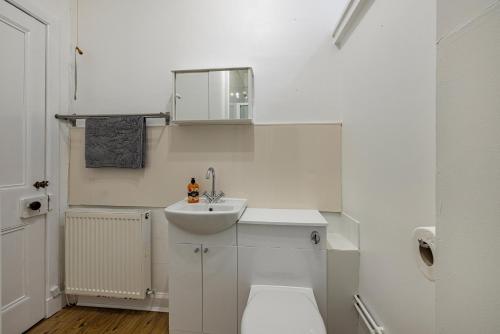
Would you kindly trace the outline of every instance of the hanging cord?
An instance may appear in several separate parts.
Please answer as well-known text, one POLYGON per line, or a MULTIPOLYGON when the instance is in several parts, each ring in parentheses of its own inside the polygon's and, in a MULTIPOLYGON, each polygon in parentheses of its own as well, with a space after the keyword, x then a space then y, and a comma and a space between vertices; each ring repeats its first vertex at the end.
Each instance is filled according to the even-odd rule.
POLYGON ((77 69, 77 48, 75 48, 74 61, 74 99, 76 102, 77 98, 78 78, 77 69))
POLYGON ((76 5, 76 45, 74 55, 74 98, 75 102, 77 99, 78 77, 78 67, 77 56, 79 55, 83 55, 83 51, 79 46, 79 0, 77 0, 76 5))

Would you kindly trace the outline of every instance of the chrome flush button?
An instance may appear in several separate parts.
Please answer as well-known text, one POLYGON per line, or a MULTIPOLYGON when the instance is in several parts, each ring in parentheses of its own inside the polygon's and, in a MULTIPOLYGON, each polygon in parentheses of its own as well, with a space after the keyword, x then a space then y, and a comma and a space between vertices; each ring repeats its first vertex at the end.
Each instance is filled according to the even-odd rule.
POLYGON ((316 245, 320 243, 321 237, 320 239, 320 235, 318 231, 313 231, 311 234, 311 239, 312 243, 316 245))

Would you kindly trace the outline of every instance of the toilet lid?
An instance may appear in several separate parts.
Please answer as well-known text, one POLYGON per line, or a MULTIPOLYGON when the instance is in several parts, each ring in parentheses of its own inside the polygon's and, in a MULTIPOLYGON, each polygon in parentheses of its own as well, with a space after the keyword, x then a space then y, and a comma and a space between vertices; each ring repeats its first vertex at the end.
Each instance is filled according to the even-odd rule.
POLYGON ((251 295, 244 312, 241 327, 242 329, 241 334, 326 334, 326 330, 321 316, 314 300, 305 294, 299 291, 287 290, 265 290, 251 295))

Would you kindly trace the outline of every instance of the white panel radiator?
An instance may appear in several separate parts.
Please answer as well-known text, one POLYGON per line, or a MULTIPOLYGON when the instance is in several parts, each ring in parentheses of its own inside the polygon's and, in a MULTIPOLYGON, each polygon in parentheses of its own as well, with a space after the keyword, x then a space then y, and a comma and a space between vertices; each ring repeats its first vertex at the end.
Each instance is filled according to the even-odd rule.
POLYGON ((124 210, 118 211, 68 210, 66 214, 65 221, 65 290, 66 294, 143 299, 151 287, 151 227, 149 211, 124 210))

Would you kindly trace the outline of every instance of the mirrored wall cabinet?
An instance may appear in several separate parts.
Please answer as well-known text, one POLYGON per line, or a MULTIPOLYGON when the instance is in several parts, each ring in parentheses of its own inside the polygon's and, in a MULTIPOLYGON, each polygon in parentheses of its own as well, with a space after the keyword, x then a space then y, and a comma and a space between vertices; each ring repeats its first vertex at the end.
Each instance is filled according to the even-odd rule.
POLYGON ((252 68, 248 67, 241 68, 233 68, 173 71, 174 76, 173 123, 182 124, 204 123, 223 124, 253 124, 253 109, 253 84, 254 77, 252 68))

